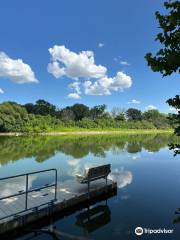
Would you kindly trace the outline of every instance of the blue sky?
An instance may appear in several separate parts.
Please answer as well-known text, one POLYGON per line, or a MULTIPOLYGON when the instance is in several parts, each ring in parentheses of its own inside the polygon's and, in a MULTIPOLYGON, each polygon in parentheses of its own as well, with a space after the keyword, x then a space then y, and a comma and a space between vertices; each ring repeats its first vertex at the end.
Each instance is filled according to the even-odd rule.
POLYGON ((20 103, 34 102, 38 99, 44 99, 62 107, 79 102, 91 106, 105 103, 110 110, 115 106, 124 108, 135 107, 144 111, 148 106, 154 106, 163 112, 168 112, 169 108, 165 101, 169 98, 179 93, 179 80, 177 74, 163 79, 159 73, 154 73, 147 66, 143 56, 149 51, 154 52, 160 47, 154 40, 158 27, 154 14, 157 9, 163 12, 163 1, 141 0, 134 1, 130 0, 123 1, 95 0, 88 1, 80 0, 46 0, 33 0, 29 1, 19 0, 2 0, 0 11, 0 88, 4 93, 0 93, 0 102, 7 101, 16 101, 20 103), (58 65, 55 70, 54 65, 58 65))

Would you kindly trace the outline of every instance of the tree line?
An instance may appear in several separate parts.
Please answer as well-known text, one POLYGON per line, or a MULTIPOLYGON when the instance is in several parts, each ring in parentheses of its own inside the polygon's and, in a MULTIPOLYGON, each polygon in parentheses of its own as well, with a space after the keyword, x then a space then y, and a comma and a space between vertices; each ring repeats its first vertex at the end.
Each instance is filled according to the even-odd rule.
POLYGON ((60 131, 67 128, 70 129, 78 128, 91 129, 109 129, 113 128, 122 129, 168 129, 174 127, 174 123, 171 117, 171 114, 167 114, 161 113, 157 110, 150 110, 143 112, 141 110, 134 108, 130 108, 126 110, 116 107, 113 108, 111 112, 108 112, 106 105, 98 105, 91 108, 83 104, 76 103, 76 104, 61 109, 50 103, 44 100, 40 99, 34 103, 28 103, 24 105, 19 104, 15 102, 5 102, 0 104, 0 132, 33 132, 56 131, 60 131))

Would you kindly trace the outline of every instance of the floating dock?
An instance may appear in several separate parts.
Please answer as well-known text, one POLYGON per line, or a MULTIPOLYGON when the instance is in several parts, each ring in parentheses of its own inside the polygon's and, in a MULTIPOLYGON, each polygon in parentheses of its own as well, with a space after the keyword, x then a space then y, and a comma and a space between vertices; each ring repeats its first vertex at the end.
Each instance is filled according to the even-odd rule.
MULTIPOLYGON (((15 231, 19 229, 23 229, 28 226, 36 223, 42 221, 46 221, 49 217, 54 215, 58 219, 59 219, 77 210, 95 203, 101 199, 116 195, 117 189, 117 184, 110 180, 107 181, 107 185, 104 179, 95 181, 91 183, 89 194, 87 184, 80 184, 74 179, 71 180, 67 180, 63 182, 57 182, 54 184, 47 184, 40 188, 31 189, 27 191, 19 191, 19 195, 11 195, 11 197, 5 198, 0 198, 0 239, 2 239, 1 236, 6 235, 10 232, 15 231)), ((26 182, 26 187, 28 187, 26 182)))

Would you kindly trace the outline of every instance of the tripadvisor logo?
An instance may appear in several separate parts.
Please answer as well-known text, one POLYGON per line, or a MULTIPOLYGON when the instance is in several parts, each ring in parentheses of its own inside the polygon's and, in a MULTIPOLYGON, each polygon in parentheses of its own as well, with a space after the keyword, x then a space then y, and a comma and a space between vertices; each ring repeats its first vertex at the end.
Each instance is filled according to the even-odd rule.
POLYGON ((135 230, 135 234, 139 236, 143 234, 172 234, 174 230, 172 229, 158 228, 160 229, 152 229, 148 228, 136 227, 135 230))
POLYGON ((135 232, 135 234, 140 236, 141 235, 143 234, 143 228, 141 227, 136 227, 135 232))

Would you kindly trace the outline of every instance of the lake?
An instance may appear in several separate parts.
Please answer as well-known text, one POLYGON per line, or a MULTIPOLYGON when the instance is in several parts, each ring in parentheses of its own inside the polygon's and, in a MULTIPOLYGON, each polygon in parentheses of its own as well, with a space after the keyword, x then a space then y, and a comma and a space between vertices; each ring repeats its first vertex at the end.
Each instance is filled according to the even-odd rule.
MULTIPOLYGON (((108 199, 106 207, 108 216, 103 226, 95 226, 95 230, 88 235, 93 239, 103 240, 136 239, 134 229, 138 226, 149 229, 173 229, 173 233, 162 234, 143 234, 143 239, 177 239, 180 234, 180 214, 175 214, 175 210, 180 207, 180 160, 179 156, 174 157, 168 146, 171 143, 180 141, 179 139, 170 134, 144 135, 128 135, 70 136, 72 137, 65 136, 7 137, 0 137, 0 177, 4 177, 12 175, 52 168, 58 169, 58 180, 65 186, 71 183, 74 178, 75 174, 83 172, 84 168, 99 165, 110 163, 112 168, 112 172, 110 178, 117 181, 118 187, 118 191, 117 196, 108 199)), ((88 233, 84 229, 77 224, 77 216, 83 209, 56 222, 55 225, 62 231, 81 236, 88 233)), ((11 185, 5 184, 0 184, 0 195, 12 193, 17 185, 14 181, 11 185)), ((43 234, 33 239, 53 239, 47 235, 43 234)), ((41 182, 36 178, 32 178, 30 183, 32 186, 41 182)), ((102 205, 106 203, 102 202, 97 204, 102 205)), ((19 239, 25 239, 24 236, 19 239)))

